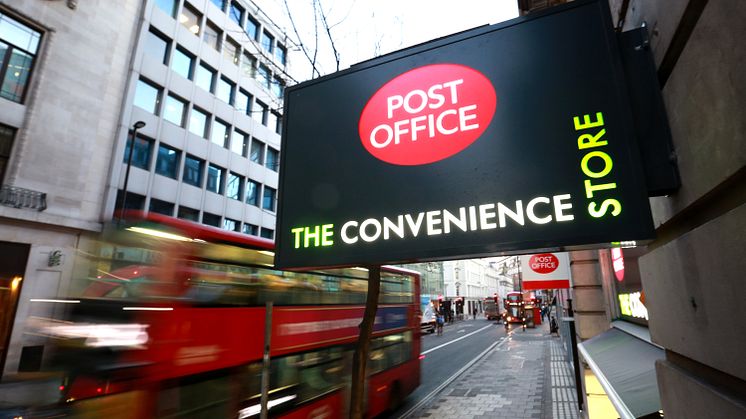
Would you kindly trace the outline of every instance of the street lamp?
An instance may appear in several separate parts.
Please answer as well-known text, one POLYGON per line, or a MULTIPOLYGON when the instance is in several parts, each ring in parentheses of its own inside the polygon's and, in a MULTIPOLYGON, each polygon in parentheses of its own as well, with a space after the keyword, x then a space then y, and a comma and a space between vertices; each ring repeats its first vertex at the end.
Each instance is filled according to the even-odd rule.
POLYGON ((120 205, 119 219, 118 220, 120 224, 121 222, 125 208, 128 186, 128 182, 132 160, 136 137, 137 131, 142 128, 147 124, 142 121, 138 121, 134 123, 132 133, 129 150, 125 175, 123 187, 122 197, 120 205))

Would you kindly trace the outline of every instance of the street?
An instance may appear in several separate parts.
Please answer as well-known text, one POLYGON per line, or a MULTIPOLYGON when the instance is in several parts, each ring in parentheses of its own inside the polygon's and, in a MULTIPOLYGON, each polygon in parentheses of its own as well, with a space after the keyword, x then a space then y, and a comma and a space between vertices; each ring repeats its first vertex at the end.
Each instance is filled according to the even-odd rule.
POLYGON ((421 383, 418 389, 409 396, 401 407, 392 417, 407 417, 409 413, 428 400, 433 396, 445 385, 482 355, 484 351, 500 343, 507 336, 503 325, 493 321, 489 321, 479 315, 476 320, 470 319, 462 321, 457 321, 450 325, 446 325, 441 336, 434 334, 423 334, 422 339, 422 356, 421 383))

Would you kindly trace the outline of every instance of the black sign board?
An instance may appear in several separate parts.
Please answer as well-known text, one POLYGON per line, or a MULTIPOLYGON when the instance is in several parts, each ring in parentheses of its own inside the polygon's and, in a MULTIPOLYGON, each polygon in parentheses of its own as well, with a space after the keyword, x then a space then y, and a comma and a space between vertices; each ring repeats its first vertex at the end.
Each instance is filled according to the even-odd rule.
POLYGON ((537 14, 457 34, 371 60, 332 75, 291 87, 286 90, 278 218, 276 265, 285 268, 362 265, 452 259, 552 249, 610 246, 611 242, 653 239, 652 221, 634 137, 633 123, 617 45, 606 0, 578 1, 537 14))

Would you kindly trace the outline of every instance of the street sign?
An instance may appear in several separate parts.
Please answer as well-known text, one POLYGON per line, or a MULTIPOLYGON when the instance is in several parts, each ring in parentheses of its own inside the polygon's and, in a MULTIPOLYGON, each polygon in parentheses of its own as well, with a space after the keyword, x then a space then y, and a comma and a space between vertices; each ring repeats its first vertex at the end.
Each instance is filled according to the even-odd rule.
POLYGON ((571 285, 570 280, 571 276, 569 258, 568 253, 564 252, 558 253, 545 253, 520 256, 522 287, 524 291, 530 290, 570 288, 571 285))
POLYGON ((610 246, 611 241, 645 241, 654 237, 649 205, 634 139, 633 121, 607 2, 602 0, 579 1, 499 24, 478 28, 371 60, 334 74, 286 89, 280 178, 276 265, 285 268, 366 265, 524 253, 532 249, 560 250, 610 246))

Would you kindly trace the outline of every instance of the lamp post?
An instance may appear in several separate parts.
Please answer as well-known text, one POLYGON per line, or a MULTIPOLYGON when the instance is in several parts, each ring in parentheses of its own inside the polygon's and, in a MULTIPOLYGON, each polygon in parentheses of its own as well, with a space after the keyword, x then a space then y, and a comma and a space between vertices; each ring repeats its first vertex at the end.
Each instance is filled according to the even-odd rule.
POLYGON ((124 181, 118 221, 121 222, 125 208, 128 187, 128 183, 130 171, 134 149, 137 131, 142 128, 147 124, 142 121, 138 121, 134 123, 133 127, 128 155, 124 181))

